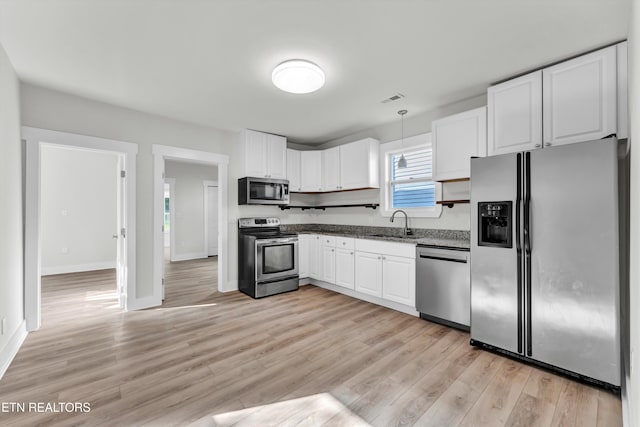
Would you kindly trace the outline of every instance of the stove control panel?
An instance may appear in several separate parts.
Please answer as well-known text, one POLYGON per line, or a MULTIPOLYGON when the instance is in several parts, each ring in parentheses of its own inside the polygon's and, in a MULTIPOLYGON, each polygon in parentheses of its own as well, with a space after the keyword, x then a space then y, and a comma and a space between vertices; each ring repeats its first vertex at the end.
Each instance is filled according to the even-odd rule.
POLYGON ((276 227, 280 225, 280 221, 279 218, 273 217, 269 217, 265 218, 239 218, 239 228, 245 228, 266 227, 276 227))

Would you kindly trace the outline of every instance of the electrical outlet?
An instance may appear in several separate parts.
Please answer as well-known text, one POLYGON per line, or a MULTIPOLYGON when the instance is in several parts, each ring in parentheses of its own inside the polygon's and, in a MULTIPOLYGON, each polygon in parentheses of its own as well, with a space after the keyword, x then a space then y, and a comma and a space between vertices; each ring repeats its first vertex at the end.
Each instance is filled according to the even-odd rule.
POLYGON ((62 249, 61 247, 61 252, 64 254, 68 254, 69 251, 67 247, 63 247, 62 249))

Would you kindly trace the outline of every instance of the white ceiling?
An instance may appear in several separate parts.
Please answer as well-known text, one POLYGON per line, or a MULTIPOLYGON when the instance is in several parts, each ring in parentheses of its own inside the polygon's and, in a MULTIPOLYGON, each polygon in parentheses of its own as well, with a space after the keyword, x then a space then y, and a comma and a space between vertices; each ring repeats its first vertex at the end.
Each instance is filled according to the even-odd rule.
POLYGON ((396 110, 407 108, 410 116, 483 93, 490 83, 625 38, 631 0, 179 0, 0 0, 0 39, 22 81, 150 113, 229 130, 249 128, 285 135, 295 143, 320 143, 371 127, 397 120, 396 110), (326 86, 314 94, 296 95, 281 92, 270 83, 271 69, 281 62, 295 57, 313 61, 326 71, 326 86), (400 91, 407 98, 383 105, 380 101, 400 91))

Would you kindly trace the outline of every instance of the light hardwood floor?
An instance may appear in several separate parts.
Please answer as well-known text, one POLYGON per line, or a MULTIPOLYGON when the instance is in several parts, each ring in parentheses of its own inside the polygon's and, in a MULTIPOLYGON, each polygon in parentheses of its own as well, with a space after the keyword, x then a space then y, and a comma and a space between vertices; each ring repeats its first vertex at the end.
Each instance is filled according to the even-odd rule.
POLYGON ((0 425, 88 425, 157 426, 195 424, 201 426, 228 425, 384 426, 401 425, 432 426, 621 426, 620 400, 608 392, 469 346, 468 334, 312 286, 305 286, 296 292, 255 300, 236 292, 221 295, 214 291, 215 259, 171 263, 167 275, 166 304, 160 308, 124 313, 117 308, 113 271, 53 276, 43 278, 43 327, 30 335, 0 384, 0 402, 91 402, 90 413, 0 413, 0 425))

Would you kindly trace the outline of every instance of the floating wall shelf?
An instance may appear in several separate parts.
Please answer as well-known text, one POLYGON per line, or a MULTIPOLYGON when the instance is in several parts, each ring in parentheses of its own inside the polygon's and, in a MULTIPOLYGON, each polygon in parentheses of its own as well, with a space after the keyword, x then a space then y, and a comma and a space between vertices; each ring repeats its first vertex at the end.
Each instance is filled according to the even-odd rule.
POLYGON ((466 200, 463 199, 459 200, 450 200, 436 201, 437 204, 440 204, 447 207, 452 208, 454 204, 459 204, 470 203, 470 200, 466 200))
POLYGON ((375 210, 380 204, 344 204, 342 205, 330 205, 314 206, 292 205, 279 205, 280 209, 283 210, 294 209, 309 210, 313 209, 318 210, 324 210, 330 208, 341 208, 360 207, 369 208, 375 210))

